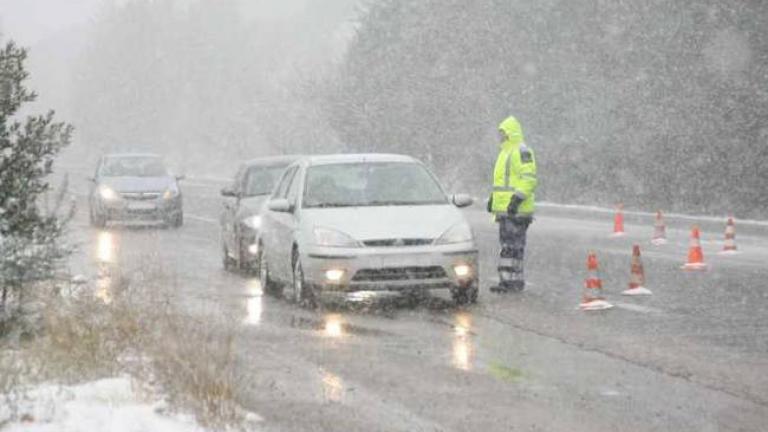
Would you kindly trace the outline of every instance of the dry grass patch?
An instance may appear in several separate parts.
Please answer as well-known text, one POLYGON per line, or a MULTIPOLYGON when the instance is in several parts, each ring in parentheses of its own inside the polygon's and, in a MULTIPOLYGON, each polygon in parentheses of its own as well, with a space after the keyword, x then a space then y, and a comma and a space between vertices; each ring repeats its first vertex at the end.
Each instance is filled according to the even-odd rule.
POLYGON ((215 430, 244 428, 249 417, 238 402, 236 387, 247 381, 235 366, 237 325, 220 316, 194 317, 184 311, 173 294, 177 292, 175 280, 158 271, 145 267, 143 271, 127 274, 109 273, 109 295, 104 294, 103 285, 75 287, 61 295, 48 294, 44 304, 40 335, 23 343, 22 348, 0 357, 0 394, 5 395, 7 404, 19 399, 24 387, 35 382, 50 381, 69 384, 128 373, 158 393, 165 395, 170 409, 193 413, 200 424, 215 430))

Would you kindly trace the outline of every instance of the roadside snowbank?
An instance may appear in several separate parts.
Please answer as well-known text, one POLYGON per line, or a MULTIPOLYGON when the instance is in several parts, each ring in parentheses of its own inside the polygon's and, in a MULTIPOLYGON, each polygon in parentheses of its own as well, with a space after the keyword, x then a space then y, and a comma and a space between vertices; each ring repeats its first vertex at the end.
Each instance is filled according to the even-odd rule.
MULTIPOLYGON (((60 386, 44 385, 28 390, 24 399, 18 402, 16 418, 22 420, 0 428, 1 432, 88 432, 92 431, 115 432, 142 432, 153 431, 176 432, 205 432, 192 417, 179 415, 165 415, 165 404, 161 401, 151 404, 143 402, 128 376, 96 381, 76 386, 60 386)), ((0 425, 11 418, 10 407, 0 406, 0 425)))

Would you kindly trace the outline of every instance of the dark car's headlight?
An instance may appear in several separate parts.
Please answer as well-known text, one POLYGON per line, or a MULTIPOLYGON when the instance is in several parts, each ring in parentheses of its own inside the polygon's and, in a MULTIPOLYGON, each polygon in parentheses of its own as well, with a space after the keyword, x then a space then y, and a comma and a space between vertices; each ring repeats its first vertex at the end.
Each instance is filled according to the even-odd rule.
POLYGON ((261 216, 257 215, 253 215, 255 216, 250 216, 243 219, 242 222, 243 224, 252 229, 256 230, 260 229, 262 221, 261 216))
POLYGON ((111 188, 107 186, 103 185, 98 188, 99 195, 103 200, 107 201, 111 201, 115 200, 119 198, 119 195, 111 188))
POLYGON ((178 196, 179 195, 179 191, 178 187, 174 186, 170 186, 172 187, 167 188, 163 194, 163 198, 166 200, 169 200, 174 198, 178 196))

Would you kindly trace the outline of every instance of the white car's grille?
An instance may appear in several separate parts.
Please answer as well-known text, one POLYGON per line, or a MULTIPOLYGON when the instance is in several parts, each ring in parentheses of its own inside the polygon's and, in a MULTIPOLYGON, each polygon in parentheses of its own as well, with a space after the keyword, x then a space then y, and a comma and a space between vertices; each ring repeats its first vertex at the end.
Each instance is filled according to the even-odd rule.
POLYGON ((418 280, 441 279, 447 277, 445 270, 440 266, 423 266, 421 267, 414 266, 410 267, 391 267, 375 269, 361 269, 356 272, 352 280, 356 282, 375 282, 398 281, 418 280))
POLYGON ((368 247, 395 247, 414 246, 418 246, 429 245, 433 243, 433 239, 419 238, 406 238, 404 239, 381 239, 369 240, 363 241, 363 244, 368 247))

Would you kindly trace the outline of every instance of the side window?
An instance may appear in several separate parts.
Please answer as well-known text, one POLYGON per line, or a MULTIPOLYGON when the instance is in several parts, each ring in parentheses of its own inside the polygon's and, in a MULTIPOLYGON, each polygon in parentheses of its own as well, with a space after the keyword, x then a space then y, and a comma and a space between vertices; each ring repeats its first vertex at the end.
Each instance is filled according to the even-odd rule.
POLYGON ((299 180, 301 176, 297 169, 296 173, 293 177, 287 191, 286 198, 289 202, 293 205, 297 204, 296 199, 297 201, 298 191, 301 182, 299 180))
POLYGON ((281 179, 279 184, 273 194, 272 198, 286 198, 288 189, 295 174, 298 168, 299 167, 293 167, 286 170, 281 179))

